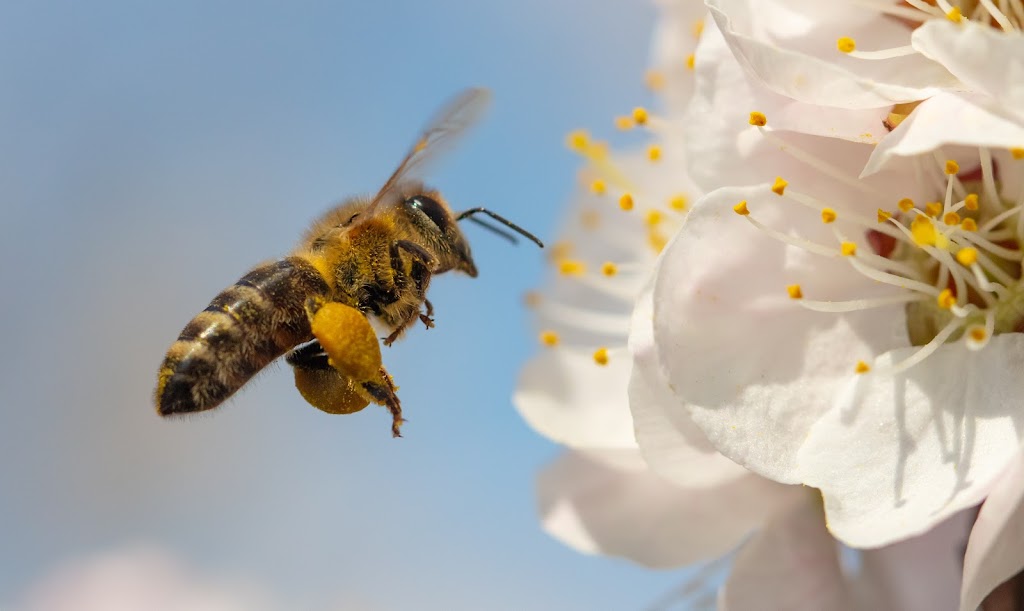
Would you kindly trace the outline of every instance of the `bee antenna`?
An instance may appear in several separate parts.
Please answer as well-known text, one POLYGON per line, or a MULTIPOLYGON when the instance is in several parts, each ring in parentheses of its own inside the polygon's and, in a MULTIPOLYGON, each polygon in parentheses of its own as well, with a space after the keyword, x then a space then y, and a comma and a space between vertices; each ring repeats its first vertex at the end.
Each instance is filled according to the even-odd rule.
POLYGON ((544 247, 542 241, 529 232, 501 216, 483 207, 478 207, 469 209, 458 214, 455 220, 460 221, 464 219, 468 219, 504 237, 514 243, 517 243, 515 237, 502 229, 491 225, 473 216, 478 213, 483 213, 502 224, 537 244, 540 248, 544 247))

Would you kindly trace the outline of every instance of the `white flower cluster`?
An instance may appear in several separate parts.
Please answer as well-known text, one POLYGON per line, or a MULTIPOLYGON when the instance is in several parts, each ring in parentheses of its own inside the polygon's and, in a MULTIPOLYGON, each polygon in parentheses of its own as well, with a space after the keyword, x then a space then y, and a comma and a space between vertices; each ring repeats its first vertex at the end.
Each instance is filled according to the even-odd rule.
POLYGON ((646 128, 653 142, 644 152, 616 153, 582 133, 570 135, 570 146, 587 158, 586 185, 552 261, 560 273, 533 299, 544 349, 524 372, 514 401, 530 425, 571 450, 541 476, 540 501, 547 531, 580 550, 622 556, 657 567, 705 561, 738 550, 717 602, 723 609, 975 609, 1024 595, 1024 250, 1024 3, 1020 0, 706 0, 664 0, 649 82, 664 102, 658 114, 641 108, 616 121, 620 128, 646 128))

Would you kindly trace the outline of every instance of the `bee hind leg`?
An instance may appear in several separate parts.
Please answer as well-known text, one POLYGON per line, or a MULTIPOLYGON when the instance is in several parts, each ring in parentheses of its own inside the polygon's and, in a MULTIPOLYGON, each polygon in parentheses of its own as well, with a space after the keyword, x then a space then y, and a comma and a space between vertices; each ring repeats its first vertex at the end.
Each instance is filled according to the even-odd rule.
POLYGON ((390 375, 382 365, 380 371, 380 378, 384 382, 366 381, 362 383, 363 389, 372 396, 375 402, 386 407, 392 415, 392 437, 401 437, 400 427, 406 421, 402 416, 401 405, 396 393, 397 389, 390 375))

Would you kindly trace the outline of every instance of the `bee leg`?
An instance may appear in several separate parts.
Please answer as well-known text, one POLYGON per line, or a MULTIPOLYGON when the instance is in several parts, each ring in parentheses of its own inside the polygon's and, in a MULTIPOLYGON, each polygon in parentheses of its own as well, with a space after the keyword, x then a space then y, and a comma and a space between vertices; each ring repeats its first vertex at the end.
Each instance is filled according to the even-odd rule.
POLYGON ((424 298, 424 305, 427 312, 419 314, 419 317, 427 329, 434 328, 434 319, 432 318, 433 312, 433 307, 430 301, 424 298))
POLYGON ((431 269, 435 263, 433 256, 422 247, 415 243, 407 240, 397 240, 391 244, 391 257, 395 278, 395 284, 404 288, 409 279, 413 280, 413 287, 408 287, 420 301, 427 303, 427 314, 421 314, 418 307, 410 310, 394 329, 392 333, 382 341, 387 346, 391 346, 417 318, 428 328, 433 328, 433 308, 425 298, 426 293, 432 274, 431 269), (407 275, 405 268, 401 254, 402 250, 412 256, 412 261, 407 275))
POLYGON ((388 409, 391 414, 393 419, 392 426, 392 433, 393 437, 401 437, 400 430, 401 425, 406 421, 402 416, 401 405, 396 393, 397 389, 391 377, 382 365, 380 368, 380 377, 384 383, 382 384, 376 381, 367 381, 362 383, 363 389, 370 394, 376 403, 383 405, 388 409))

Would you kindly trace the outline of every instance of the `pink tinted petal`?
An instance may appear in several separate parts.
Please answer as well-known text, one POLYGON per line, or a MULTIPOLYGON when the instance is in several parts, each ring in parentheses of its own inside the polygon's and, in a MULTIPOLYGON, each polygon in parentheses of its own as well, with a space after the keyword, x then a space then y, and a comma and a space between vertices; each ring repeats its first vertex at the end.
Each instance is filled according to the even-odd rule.
POLYGON ((545 530, 564 543, 582 552, 624 557, 650 567, 672 567, 715 558, 730 550, 765 520, 792 505, 796 488, 778 486, 759 478, 745 478, 696 492, 675 486, 650 472, 637 452, 567 452, 541 472, 537 482, 539 508, 545 530))
POLYGON ((628 403, 627 388, 630 372, 630 361, 625 351, 613 356, 603 368, 594 361, 592 351, 586 352, 566 346, 557 346, 543 351, 528 362, 521 373, 520 381, 513 396, 513 402, 523 417, 533 428, 553 441, 575 448, 636 448, 628 403))
POLYGON ((843 35, 878 41, 897 37, 902 26, 882 19, 870 23, 875 36, 850 30, 837 34, 830 40, 820 39, 807 52, 796 50, 797 46, 771 40, 759 26, 764 11, 750 11, 743 0, 708 0, 708 6, 714 19, 742 65, 769 88, 778 93, 805 103, 849 109, 879 108, 902 102, 920 100, 936 94, 943 88, 955 86, 958 82, 943 66, 916 53, 883 61, 859 61, 838 52, 834 40, 843 35), (892 32, 892 35, 879 36, 878 31, 892 32))
POLYGON ((959 601, 964 548, 974 515, 974 510, 966 510, 957 514, 922 535, 887 546, 862 552, 861 571, 857 584, 864 598, 862 608, 880 610, 903 611, 956 611, 959 601))
POLYGON ((981 502, 1018 448, 1024 435, 1024 412, 1019 407, 1024 390, 1024 334, 1011 333, 994 336, 983 350, 971 351, 961 342, 943 345, 923 363, 893 378, 879 370, 916 352, 914 348, 893 351, 877 358, 873 373, 850 377, 832 409, 811 428, 797 457, 805 483, 822 489, 831 531, 836 537, 854 547, 876 547, 922 533, 960 510, 981 502))
POLYGON ((639 298, 633 316, 633 325, 630 338, 630 349, 633 354, 633 367, 629 385, 630 408, 633 415, 636 438, 643 456, 652 470, 679 485, 690 488, 712 486, 742 477, 758 477, 719 453, 710 443, 685 410, 679 409, 667 381, 660 368, 653 332, 653 293, 651 285, 639 298))
POLYGON ((806 489, 804 502, 789 512, 781 515, 752 537, 739 551, 731 572, 719 596, 719 611, 840 611, 852 609, 851 593, 841 570, 836 542, 827 532, 821 510, 813 491, 806 489))
POLYGON ((955 24, 944 20, 931 20, 915 30, 912 37, 912 45, 921 53, 945 66, 948 70, 973 91, 991 96, 1007 111, 1014 114, 1019 120, 1024 119, 1024 37, 1019 32, 1007 33, 995 28, 972 23, 955 24))
POLYGON ((1024 141, 1024 124, 1005 118, 990 102, 979 97, 958 93, 943 93, 924 101, 891 133, 876 147, 863 172, 865 176, 875 173, 900 157, 909 157, 933 151, 944 145, 963 145, 975 147, 1011 148, 1020 146, 1024 141))
POLYGON ((1018 451, 1007 470, 1001 475, 981 508, 968 542, 964 568, 963 588, 960 611, 973 611, 1000 584, 1024 569, 1024 451, 1018 451))
MULTIPOLYGON (((807 211, 762 187, 719 189, 697 202, 676 238, 667 246, 656 273, 654 296, 654 331, 659 359, 679 405, 671 409, 686 409, 717 450, 757 473, 784 483, 801 483, 796 456, 812 426, 831 406, 840 382, 847 379, 856 362, 895 345, 907 345, 904 308, 893 306, 849 314, 829 314, 809 311, 788 298, 786 285, 800 283, 807 299, 840 300, 892 294, 888 288, 855 272, 842 257, 827 258, 785 244, 755 228, 732 210, 737 201, 746 200, 753 216, 768 226, 826 245, 836 245, 836 238, 813 211, 807 211)), ((856 235, 855 229, 839 227, 849 235, 856 235)))

